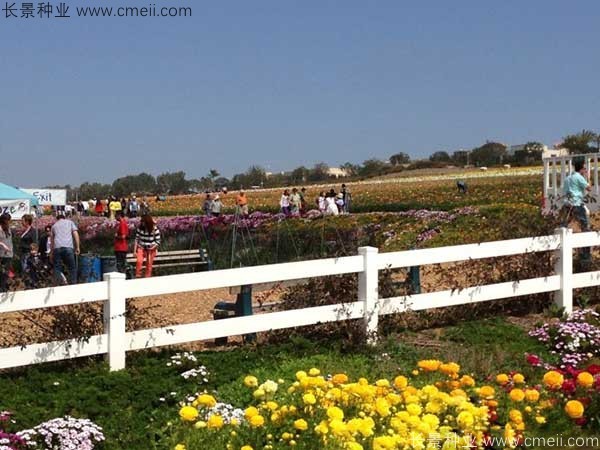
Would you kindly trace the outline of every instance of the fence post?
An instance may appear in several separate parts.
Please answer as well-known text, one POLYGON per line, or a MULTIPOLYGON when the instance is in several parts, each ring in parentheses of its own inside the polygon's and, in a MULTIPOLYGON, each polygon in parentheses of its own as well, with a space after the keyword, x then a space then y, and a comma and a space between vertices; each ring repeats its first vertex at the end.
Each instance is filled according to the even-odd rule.
POLYGON ((125 284, 126 274, 115 272, 104 274, 104 280, 108 282, 108 299, 104 304, 104 330, 108 337, 108 352, 107 357, 111 371, 125 369, 126 345, 126 320, 125 315, 126 307, 125 284))
POLYGON ((555 230, 555 235, 560 239, 560 245, 556 252, 557 258, 555 269, 555 273, 560 276, 560 290, 555 292, 554 297, 554 301, 557 306, 564 309, 565 313, 570 314, 573 310, 573 286, 572 282, 573 266, 573 249, 571 241, 572 234, 572 230, 568 228, 562 227, 555 230))
POLYGON ((374 247, 360 247, 357 252, 364 257, 364 272, 359 272, 358 281, 358 300, 364 302, 364 319, 368 344, 374 345, 377 340, 379 307, 378 300, 378 267, 377 263, 378 249, 374 247))

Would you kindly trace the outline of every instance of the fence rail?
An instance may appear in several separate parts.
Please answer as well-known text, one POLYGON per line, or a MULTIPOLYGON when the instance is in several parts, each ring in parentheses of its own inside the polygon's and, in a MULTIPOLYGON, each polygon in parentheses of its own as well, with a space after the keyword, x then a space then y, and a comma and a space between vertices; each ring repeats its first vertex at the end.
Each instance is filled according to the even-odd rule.
POLYGON ((352 319, 363 319, 369 341, 376 341, 379 316, 413 310, 419 310, 476 303, 539 293, 555 292, 555 303, 570 313, 573 307, 573 289, 600 285, 600 271, 573 274, 573 251, 578 248, 600 244, 600 233, 592 232, 573 234, 570 229, 560 228, 553 235, 519 239, 398 252, 380 253, 374 247, 361 247, 357 256, 335 258, 131 280, 119 273, 106 274, 102 282, 0 294, 0 314, 27 310, 102 301, 104 306, 104 334, 94 336, 84 341, 76 339, 0 349, 0 369, 100 354, 106 354, 111 370, 124 369, 126 360, 126 352, 143 349, 210 339, 352 319), (128 298, 175 293, 261 283, 276 282, 351 273, 358 273, 358 298, 352 302, 256 315, 126 332, 125 310, 128 298), (464 261, 548 251, 556 252, 555 272, 542 277, 471 287, 459 290, 448 290, 388 298, 378 298, 378 271, 385 269, 464 261))

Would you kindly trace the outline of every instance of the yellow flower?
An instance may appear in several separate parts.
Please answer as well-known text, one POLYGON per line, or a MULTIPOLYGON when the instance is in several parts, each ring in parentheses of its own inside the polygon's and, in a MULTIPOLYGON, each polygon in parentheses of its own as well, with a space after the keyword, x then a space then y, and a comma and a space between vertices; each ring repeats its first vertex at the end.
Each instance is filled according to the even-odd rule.
POLYGON ((244 415, 247 420, 248 420, 252 417, 253 417, 260 414, 257 408, 253 406, 249 406, 244 412, 244 415))
POLYGON ((196 400, 196 402, 200 405, 205 406, 211 408, 215 406, 216 402, 215 398, 211 395, 207 394, 201 394, 196 400))
POLYGON ((460 371, 460 367, 457 363, 451 362, 450 363, 442 364, 439 366, 439 370, 443 373, 447 375, 457 375, 460 371))
POLYGON ((347 426, 343 421, 338 419, 335 419, 330 421, 329 426, 331 430, 334 435, 339 436, 343 435, 347 430, 347 426))
POLYGON ((199 429, 205 428, 207 427, 207 423, 204 421, 198 421, 194 424, 194 428, 199 429))
POLYGON ((260 389, 256 389, 253 394, 254 398, 260 399, 261 398, 265 396, 265 392, 264 390, 259 388, 260 389))
POLYGON ((528 402, 534 403, 538 401, 540 397, 540 395, 538 391, 534 389, 529 389, 525 390, 525 397, 528 402))
POLYGON ((510 420, 514 423, 517 424, 519 424, 523 422, 523 420, 522 413, 518 410, 512 409, 514 410, 510 410, 509 415, 510 420))
POLYGON ((565 406, 565 411, 571 419, 578 419, 583 417, 584 411, 584 407, 582 403, 576 400, 572 400, 567 402, 565 406))
POLYGON ((174 448, 174 450, 186 450, 186 446, 183 444, 177 444, 174 448))
POLYGON ((245 445, 241 447, 241 450, 254 450, 253 447, 252 447, 249 445, 245 445))
POLYGON ((479 389, 478 393, 481 398, 492 398, 495 394, 495 390, 493 387, 486 385, 487 386, 483 386, 479 389))
POLYGON ((295 375, 297 380, 299 380, 299 381, 303 378, 307 377, 308 376, 306 372, 304 371, 297 371, 295 375))
POLYGON ((401 390, 405 389, 408 385, 408 380, 405 376, 399 375, 394 380, 394 385, 397 389, 401 390))
POLYGON ((558 372, 554 371, 549 371, 544 375, 543 380, 544 384, 551 389, 560 389, 564 381, 563 375, 558 372))
POLYGON ((282 439, 287 441, 293 438, 293 434, 292 434, 288 432, 283 432, 281 436, 282 439))
POLYGON ((316 433, 324 435, 328 433, 329 432, 329 428, 327 424, 327 421, 321 421, 314 429, 316 433))
POLYGON ((541 416, 536 416, 536 418, 535 419, 538 424, 545 424, 546 422, 546 421, 545 417, 541 416))
POLYGON ((332 380, 331 380, 334 385, 346 384, 348 381, 349 380, 347 375, 342 373, 341 374, 337 374, 333 375, 332 380))
POLYGON ((503 373, 496 376, 496 382, 502 386, 506 385, 509 381, 509 376, 503 373))
POLYGON ((588 372, 581 372, 577 377, 576 382, 577 380, 577 385, 578 385, 584 388, 591 388, 594 384, 594 377, 588 372))
POLYGON ((244 378, 244 385, 248 387, 254 388, 258 386, 258 380, 255 376, 249 375, 244 378))
POLYGON ((376 402, 375 403, 375 409, 378 415, 382 417, 386 417, 390 415, 390 405, 386 399, 382 398, 377 398, 376 402))
POLYGON ((473 425, 475 421, 474 417, 470 412, 466 411, 462 411, 457 417, 456 419, 457 423, 461 429, 465 430, 466 429, 470 429, 473 425))
POLYGON ((514 383, 517 384, 524 384, 525 382, 525 378, 522 374, 518 373, 515 373, 512 378, 514 383))
POLYGON ((272 401, 268 401, 265 405, 270 411, 274 411, 277 410, 278 406, 278 405, 276 402, 272 401))
POLYGON ((272 394, 276 392, 278 388, 278 384, 274 381, 270 380, 266 380, 262 385, 260 385, 259 389, 261 389, 267 394, 272 394))
POLYGON ((441 364, 442 363, 438 360, 422 360, 417 363, 418 367, 423 370, 426 371, 430 372, 437 371, 441 364))
POLYGON ((303 395, 303 400, 304 404, 308 405, 312 405, 316 404, 316 400, 315 396, 311 393, 308 393, 303 395))
POLYGON ((475 385, 475 381, 472 377, 467 375, 463 375, 459 380, 461 385, 465 387, 471 387, 475 385))
POLYGON ((346 445, 346 450, 364 450, 363 446, 360 444, 356 442, 347 442, 346 445))
POLYGON ((376 436, 373 441, 373 450, 388 450, 395 449, 396 447, 394 438, 391 436, 376 436))
POLYGON ((411 403, 411 404, 406 405, 406 411, 412 416, 418 416, 421 414, 422 410, 421 406, 415 403, 411 403))
POLYGON ((308 373, 311 376, 315 377, 319 375, 320 375, 320 370, 316 368, 311 368, 308 373))
POLYGON ((265 421, 264 417, 261 415, 253 415, 249 420, 250 425, 255 428, 257 428, 263 426, 265 421))
POLYGON ((515 402, 522 402, 525 398, 525 394, 523 390, 521 389, 512 389, 509 394, 510 399, 515 402))
POLYGON ((213 428, 218 429, 222 428, 224 424, 224 420, 221 416, 217 414, 214 414, 209 417, 207 424, 208 428, 213 428))
POLYGON ((343 410, 338 407, 332 406, 327 409, 326 413, 329 419, 332 420, 343 420, 344 416, 344 414, 343 410))
POLYGON ((197 418, 199 414, 197 409, 191 406, 185 406, 180 409, 179 414, 182 420, 187 421, 195 421, 197 418))
POLYGON ((308 426, 308 423, 303 419, 298 419, 294 421, 294 427, 296 430, 303 431, 307 430, 308 426))

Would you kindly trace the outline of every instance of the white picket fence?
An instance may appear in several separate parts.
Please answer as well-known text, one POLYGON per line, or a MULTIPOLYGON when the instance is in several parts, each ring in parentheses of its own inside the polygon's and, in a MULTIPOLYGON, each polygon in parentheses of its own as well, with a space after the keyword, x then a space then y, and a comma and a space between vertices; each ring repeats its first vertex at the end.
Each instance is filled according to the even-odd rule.
POLYGON ((573 289, 600 285, 600 271, 572 274, 573 250, 577 248, 600 245, 600 233, 590 232, 573 234, 570 229, 561 228, 553 235, 538 237, 398 252, 380 253, 374 247, 361 247, 357 256, 325 259, 141 279, 128 280, 120 273, 109 273, 102 282, 15 292, 0 294, 0 313, 5 313, 99 301, 104 302, 105 334, 94 336, 85 342, 79 339, 0 349, 0 369, 106 353, 111 371, 125 368, 126 352, 130 351, 252 333, 351 319, 363 319, 370 340, 376 340, 379 316, 411 310, 420 310, 474 303, 546 292, 555 292, 555 302, 569 313, 573 307, 573 289), (252 284, 282 281, 351 273, 358 273, 359 283, 358 299, 352 302, 181 325, 127 332, 124 314, 127 298, 159 295, 252 284), (389 298, 378 298, 378 270, 454 262, 546 251, 556 252, 557 262, 554 273, 537 278, 470 287, 460 290, 448 290, 389 298))

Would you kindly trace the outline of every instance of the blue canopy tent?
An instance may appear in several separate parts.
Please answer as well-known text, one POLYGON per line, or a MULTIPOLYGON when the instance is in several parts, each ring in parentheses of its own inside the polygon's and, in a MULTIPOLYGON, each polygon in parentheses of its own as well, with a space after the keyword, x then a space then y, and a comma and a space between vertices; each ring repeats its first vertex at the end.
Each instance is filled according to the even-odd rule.
POLYGON ((0 209, 2 213, 9 213, 13 219, 19 219, 25 214, 29 214, 31 211, 31 207, 35 206, 39 206, 38 198, 14 187, 1 183, 0 184, 0 209))

